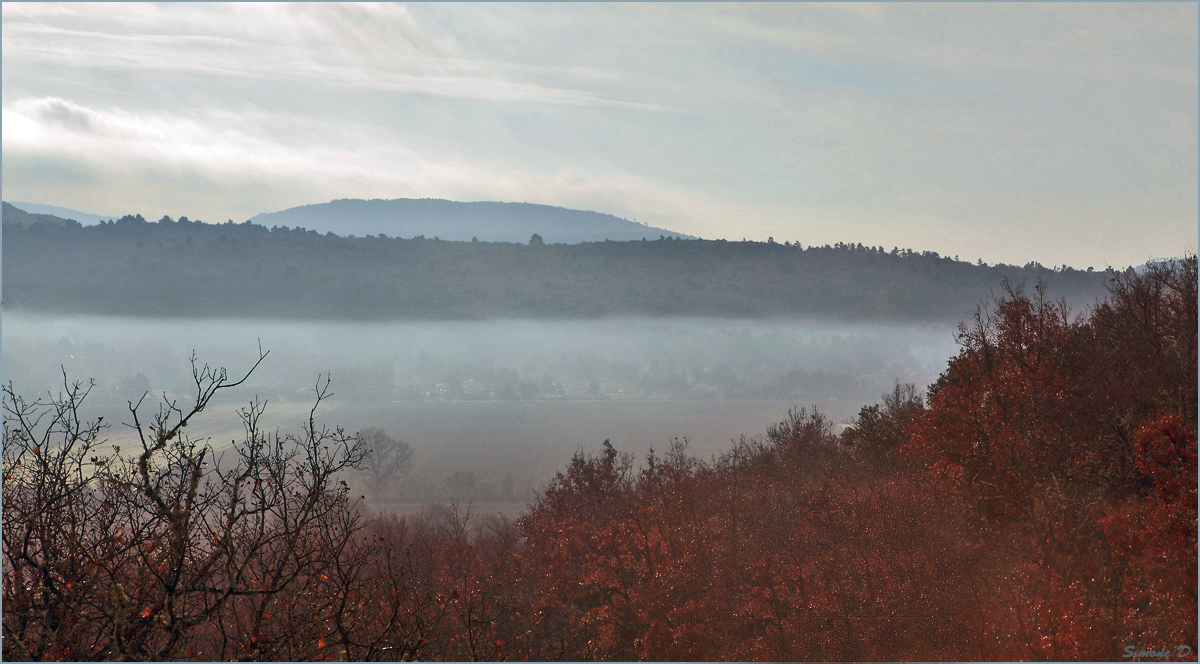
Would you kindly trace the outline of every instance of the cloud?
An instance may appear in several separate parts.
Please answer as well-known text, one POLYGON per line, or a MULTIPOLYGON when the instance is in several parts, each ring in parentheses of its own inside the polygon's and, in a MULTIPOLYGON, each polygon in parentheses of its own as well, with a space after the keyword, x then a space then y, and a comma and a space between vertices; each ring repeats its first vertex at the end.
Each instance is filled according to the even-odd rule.
MULTIPOLYGON (((459 51, 453 38, 423 32, 404 7, 385 6, 350 6, 338 4, 290 7, 254 6, 259 15, 225 23, 203 14, 214 32, 222 25, 255 25, 258 29, 225 31, 221 34, 175 34, 169 27, 180 19, 172 14, 154 33, 112 32, 6 19, 3 25, 4 56, 7 70, 15 63, 71 68, 143 71, 289 81, 294 84, 338 87, 443 96, 487 101, 597 106, 652 111, 670 110, 663 105, 609 98, 582 89, 564 88, 516 79, 512 76, 557 70, 552 67, 468 59, 453 55, 459 51)), ((562 68, 577 78, 611 78, 616 75, 583 68, 562 68)), ((30 13, 13 12, 13 18, 30 18, 30 13)), ((133 28, 147 20, 134 15, 133 28)))
POLYGON ((682 185, 667 178, 647 178, 619 170, 564 167, 541 170, 503 157, 465 158, 408 147, 394 140, 370 143, 371 127, 343 128, 335 143, 304 140, 305 133, 317 131, 305 118, 280 114, 198 113, 191 117, 86 107, 57 97, 19 102, 3 109, 5 196, 52 202, 78 208, 141 213, 151 218, 185 215, 210 221, 241 220, 262 212, 338 198, 438 197, 459 200, 524 201, 603 211, 657 226, 707 237, 798 240, 807 245, 846 241, 933 250, 949 255, 1021 264, 1036 258, 1046 263, 1071 262, 1082 266, 1140 262, 1147 257, 1184 251, 1182 238, 1194 236, 1194 220, 1176 214, 1168 204, 1158 209, 1114 210, 1106 215, 1078 207, 1073 200, 1012 202, 1005 208, 979 209, 977 197, 966 191, 914 192, 917 201, 895 206, 885 215, 850 204, 807 206, 682 185), (1153 219, 1136 237, 1128 237, 1130 214, 1153 219), (296 137, 293 144, 271 139, 271 133, 296 137), (1127 237, 1120 252, 1112 248, 1112 237, 1127 237), (939 207, 927 206, 928 195, 941 199, 939 207), (963 232, 963 218, 972 219, 971 232, 963 232), (1039 245, 1031 254, 1028 243, 1039 245))
POLYGON ((1172 238, 1193 238, 1197 203, 1197 7, 1179 4, 611 4, 71 4, 6 3, 2 6, 4 183, 6 196, 95 209, 221 219, 342 197, 432 196, 465 200, 516 200, 595 209, 702 236, 899 245, 970 256, 972 243, 987 260, 1094 263, 1097 254, 1171 253, 1172 238))
POLYGON ((50 125, 56 125, 60 128, 85 133, 93 133, 99 130, 98 122, 99 118, 96 113, 60 98, 51 97, 24 104, 33 114, 36 118, 50 125))
POLYGON ((903 11, 888 11, 885 5, 805 5, 791 12, 770 5, 704 6, 695 14, 700 24, 723 34, 766 43, 783 50, 889 67, 911 67, 930 71, 957 72, 974 76, 1046 74, 1112 81, 1138 77, 1184 85, 1194 85, 1197 78, 1196 57, 1160 59, 1147 56, 1161 50, 1165 41, 1196 54, 1197 8, 1188 4, 1129 5, 1118 3, 1035 3, 1015 8, 1006 4, 962 5, 921 4, 904 6, 903 11))
POLYGON ((344 127, 338 142, 305 140, 323 129, 300 116, 266 113, 199 112, 187 118, 167 113, 132 113, 118 108, 96 109, 53 97, 17 102, 3 109, 5 189, 29 199, 42 174, 71 170, 77 187, 87 184, 91 191, 75 191, 75 197, 105 191, 105 201, 90 204, 58 194, 51 199, 64 204, 140 212, 149 216, 184 214, 209 220, 245 218, 261 212, 341 197, 442 197, 465 200, 515 200, 601 209, 622 214, 654 206, 676 213, 695 206, 690 196, 682 193, 666 194, 656 183, 619 174, 599 175, 575 169, 536 172, 499 159, 461 161, 443 154, 426 154, 393 140, 373 141, 374 126, 344 127), (290 137, 288 142, 272 139, 272 134, 290 137))

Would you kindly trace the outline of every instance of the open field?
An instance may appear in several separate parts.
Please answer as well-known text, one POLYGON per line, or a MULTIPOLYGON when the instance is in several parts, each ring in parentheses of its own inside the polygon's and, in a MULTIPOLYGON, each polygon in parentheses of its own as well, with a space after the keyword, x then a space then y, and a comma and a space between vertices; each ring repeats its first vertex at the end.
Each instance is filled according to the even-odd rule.
POLYGON ((136 448, 125 403, 149 392, 141 419, 151 416, 163 391, 185 405, 195 396, 187 358, 194 348, 200 361, 226 366, 237 378, 253 364, 260 340, 270 355, 244 385, 224 393, 186 430, 191 437, 209 440, 219 450, 245 435, 236 411, 256 397, 268 401, 261 427, 296 434, 308 417, 317 375, 332 376, 333 397, 317 413, 317 423, 353 432, 376 426, 412 444, 412 470, 386 497, 389 502, 417 505, 457 497, 480 503, 523 504, 580 450, 595 454, 605 439, 642 461, 650 448, 663 452, 673 438, 688 438, 691 453, 704 459, 722 451, 738 436, 759 434, 785 417, 789 407, 818 405, 835 422, 845 422, 900 380, 926 387, 955 349, 950 325, 863 325, 800 320, 759 321, 618 319, 581 322, 512 321, 366 324, 125 319, 113 317, 54 317, 5 312, 3 369, 19 395, 34 396, 62 384, 62 370, 72 379, 97 380, 85 414, 113 423, 106 436, 126 453, 136 448))
MULTIPOLYGON (((335 401, 322 404, 317 419, 318 425, 340 426, 351 432, 374 425, 413 445, 413 469, 403 483, 420 485, 413 487, 397 486, 401 496, 399 511, 412 512, 431 501, 454 497, 455 487, 446 481, 453 473, 474 474, 478 486, 456 486, 462 498, 491 497, 493 502, 522 505, 554 474, 565 467, 574 452, 597 453, 605 439, 642 462, 651 447, 661 454, 675 437, 688 438, 690 453, 706 459, 727 449, 732 438, 763 433, 769 425, 784 419, 790 406, 805 405, 782 401, 594 401, 352 403, 335 401), (501 480, 510 475, 506 488, 487 490, 488 483, 501 480)), ((209 438, 219 450, 244 433, 233 404, 220 404, 197 419, 187 432, 195 438, 209 438)), ((269 431, 298 432, 310 409, 302 403, 269 404, 261 422, 269 431)), ((848 421, 863 404, 846 402, 819 403, 818 407, 835 422, 848 421)), ((118 424, 109 430, 108 439, 125 450, 136 449, 132 431, 118 424)), ((513 512, 511 505, 494 511, 513 512)))

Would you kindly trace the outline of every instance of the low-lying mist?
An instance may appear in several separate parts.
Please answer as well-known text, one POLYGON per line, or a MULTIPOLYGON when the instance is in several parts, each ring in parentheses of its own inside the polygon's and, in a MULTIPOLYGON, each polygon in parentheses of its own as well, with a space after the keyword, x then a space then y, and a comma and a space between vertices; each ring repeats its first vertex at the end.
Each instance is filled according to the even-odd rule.
MULTIPOLYGON (((210 437, 218 449, 242 432, 235 410, 253 398, 268 400, 266 423, 287 431, 306 421, 318 375, 329 375, 334 397, 320 407, 319 420, 351 431, 376 426, 412 444, 412 470, 388 493, 390 502, 417 504, 451 498, 499 504, 524 502, 580 448, 594 451, 604 439, 640 457, 651 448, 664 449, 673 437, 687 437, 692 451, 705 456, 725 448, 738 435, 760 433, 794 406, 816 406, 836 421, 846 421, 900 380, 923 388, 934 380, 956 348, 951 324, 855 324, 804 320, 734 321, 723 319, 614 318, 595 321, 528 321, 360 323, 64 317, 8 311, 3 320, 3 372, 17 393, 30 397, 60 388, 64 378, 95 381, 87 411, 113 422, 128 421, 127 403, 145 395, 188 400, 194 393, 189 356, 239 375, 254 364, 260 346, 270 354, 243 386, 225 393, 225 401, 189 431, 193 436, 210 437)), ((130 434, 119 424, 107 432, 116 444, 130 434)))

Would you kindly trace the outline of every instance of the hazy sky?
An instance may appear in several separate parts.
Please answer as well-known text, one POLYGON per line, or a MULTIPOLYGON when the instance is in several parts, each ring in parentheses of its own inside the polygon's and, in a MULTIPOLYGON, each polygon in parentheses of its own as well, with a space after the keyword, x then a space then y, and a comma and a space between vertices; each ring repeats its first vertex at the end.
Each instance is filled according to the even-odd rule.
POLYGON ((807 245, 844 241, 905 247, 1017 264, 1126 265, 1195 248, 1197 233, 1197 4, 580 4, 3 4, 3 197, 101 213, 243 220, 257 213, 338 198, 425 197, 532 202, 601 211, 708 238, 798 240, 807 245))

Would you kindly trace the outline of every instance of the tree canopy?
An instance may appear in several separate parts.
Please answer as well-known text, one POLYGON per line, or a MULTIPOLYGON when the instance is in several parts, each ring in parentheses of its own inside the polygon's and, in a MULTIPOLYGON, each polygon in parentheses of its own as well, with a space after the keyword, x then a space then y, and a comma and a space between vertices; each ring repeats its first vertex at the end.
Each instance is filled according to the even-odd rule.
POLYGON ((1007 278, 1026 282, 1047 281, 1051 297, 1066 297, 1077 306, 1095 304, 1111 274, 1066 268, 1053 270, 1032 263, 1024 267, 978 265, 926 252, 846 244, 805 248, 798 244, 669 239, 565 245, 441 241, 435 238, 342 237, 305 230, 232 223, 215 225, 165 218, 157 222, 127 216, 117 222, 92 226, 5 226, 3 248, 4 305, 43 311, 139 316, 313 318, 356 320, 531 318, 591 318, 622 315, 751 318, 806 317, 849 320, 958 320, 1007 278))
POLYGON ((1197 632, 1197 261, 1193 255, 1115 280, 1108 301, 1080 318, 1042 294, 1012 285, 961 327, 960 350, 925 397, 901 384, 841 435, 821 413, 800 408, 759 436, 743 437, 711 462, 692 458, 681 439, 639 465, 605 441, 598 454, 578 453, 518 520, 477 519, 456 503, 412 519, 368 514, 335 476, 365 460, 362 439, 307 424, 299 436, 266 435, 256 427, 259 405, 243 410, 247 434, 230 463, 206 469, 209 447, 183 436, 182 428, 218 389, 232 386, 224 371, 197 370, 197 409, 168 404, 143 432, 143 446, 130 461, 101 449, 101 424, 79 421, 80 387, 46 403, 4 393, 4 659, 543 660, 1195 660, 1197 632))

